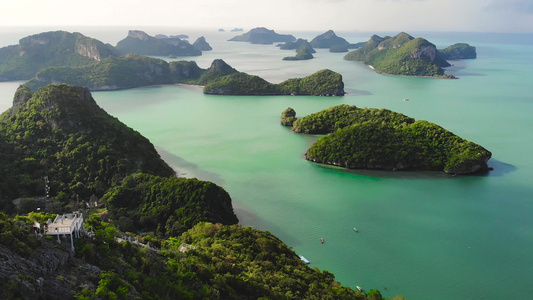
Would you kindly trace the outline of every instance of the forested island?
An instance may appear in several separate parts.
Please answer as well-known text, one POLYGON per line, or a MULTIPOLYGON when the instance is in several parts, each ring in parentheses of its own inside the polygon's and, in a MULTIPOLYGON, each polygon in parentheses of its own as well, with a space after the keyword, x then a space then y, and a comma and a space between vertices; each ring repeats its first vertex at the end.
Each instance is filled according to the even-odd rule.
POLYGON ((188 42, 177 37, 171 37, 159 38, 153 37, 140 30, 130 30, 127 37, 116 44, 116 51, 121 54, 138 54, 142 55, 165 56, 173 55, 176 56, 197 56, 202 54, 201 50, 195 47, 188 42))
POLYGON ((278 84, 272 84, 259 77, 236 71, 230 67, 221 60, 216 60, 199 81, 202 82, 203 77, 209 76, 210 80, 204 87, 204 93, 208 94, 229 95, 304 95, 327 96, 342 96, 345 94, 344 89, 344 85, 341 74, 328 70, 322 70, 303 78, 297 78, 289 79, 278 84))
MULTIPOLYGON (((343 59, 354 61, 361 61, 370 66, 378 72, 388 74, 410 76, 421 76, 447 78, 455 78, 453 75, 445 74, 444 68, 451 65, 445 60, 453 53, 464 50, 456 50, 460 47, 455 46, 443 53, 436 49, 435 45, 423 38, 415 38, 406 33, 402 32, 392 38, 388 36, 384 37, 373 35, 367 43, 362 47, 347 54, 343 59)), ((472 51, 469 47, 467 51, 472 51)))
POLYGON ((456 43, 444 49, 440 49, 439 51, 443 56, 444 58, 448 60, 469 59, 475 59, 477 56, 476 49, 477 48, 466 43, 456 43))
POLYGON ((53 66, 68 66, 75 67, 93 64, 102 60, 108 57, 118 56, 113 46, 101 42, 95 39, 85 36, 80 33, 71 33, 63 31, 54 31, 33 35, 20 39, 19 44, 0 48, 0 81, 17 80, 26 80, 31 78, 42 68, 53 66))
MULTIPOLYGON (((291 120, 294 132, 310 134, 330 134, 320 139, 309 147, 305 155, 305 159, 318 163, 332 165, 352 169, 413 170, 438 170, 453 174, 466 174, 488 170, 487 162, 491 156, 491 152, 479 145, 463 139, 435 124, 425 121, 417 121, 402 114, 385 109, 363 109, 347 105, 338 105, 296 120, 291 120)), ((289 111, 289 117, 294 117, 295 113, 289 111)), ((283 116, 288 114, 284 112, 283 116)))
POLYGON ((297 39, 292 35, 283 34, 279 34, 272 30, 262 27, 258 27, 252 29, 246 33, 242 34, 243 35, 233 37, 228 41, 249 42, 253 44, 272 44, 276 42, 291 42, 297 39))
POLYGON ((159 156, 150 142, 138 133, 108 114, 98 106, 87 88, 62 84, 45 86, 34 93, 22 86, 17 91, 11 108, 0 116, 0 149, 5 155, 0 156, 0 226, 0 253, 4 259, 0 260, 0 299, 45 299, 56 298, 73 299, 260 299, 382 299, 378 290, 363 293, 340 285, 331 273, 306 266, 292 249, 268 232, 238 226, 229 195, 220 187, 210 182, 175 177, 175 173, 159 156), (74 239, 74 252, 68 242, 58 244, 55 238, 34 233, 41 230, 32 226, 36 223, 44 224, 56 214, 83 208, 88 200, 100 203, 97 207, 85 210, 85 225, 89 233, 74 239), (34 212, 45 190, 43 176, 47 176, 51 187, 49 196, 38 206, 44 208, 38 213, 34 212), (15 206, 14 198, 23 199, 15 206))
MULTIPOLYGON (((308 60, 314 58, 311 51, 306 44, 301 46, 296 51, 296 55, 294 56, 284 57, 283 60, 308 60)), ((315 50, 311 48, 313 51, 315 50)))
POLYGON ((36 77, 24 85, 34 91, 43 86, 53 83, 63 83, 86 86, 93 90, 113 90, 150 85, 180 83, 204 85, 204 93, 209 94, 240 95, 302 95, 335 96, 344 95, 344 85, 341 75, 329 70, 324 70, 300 79, 296 78, 287 80, 279 84, 272 84, 259 77, 240 72, 228 65, 223 60, 215 59, 209 69, 200 69, 195 62, 179 61, 173 61, 169 63, 164 60, 131 54, 118 57, 110 57, 97 64, 77 68, 67 67, 56 67, 46 68, 37 73, 36 77))

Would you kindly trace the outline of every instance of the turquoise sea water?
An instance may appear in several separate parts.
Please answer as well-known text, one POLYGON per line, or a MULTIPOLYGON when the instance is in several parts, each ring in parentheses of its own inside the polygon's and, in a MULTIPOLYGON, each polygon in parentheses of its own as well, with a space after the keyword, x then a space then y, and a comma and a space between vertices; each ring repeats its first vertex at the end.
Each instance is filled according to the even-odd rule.
MULTIPOLYGON (((456 42, 467 42, 477 47, 478 59, 454 62, 448 71, 459 76, 459 81, 379 75, 360 63, 344 61, 343 56, 318 49, 315 59, 308 61, 282 61, 281 57, 293 55, 293 51, 281 51, 272 45, 255 45, 227 41, 235 33, 164 28, 150 28, 146 33, 189 34, 191 42, 203 34, 214 49, 200 57, 176 58, 195 61, 206 69, 214 58, 221 58, 239 70, 276 82, 295 77, 302 77, 324 68, 342 73, 348 94, 344 97, 239 97, 204 95, 199 87, 171 85, 92 93, 97 102, 110 113, 151 140, 163 157, 180 175, 214 181, 230 193, 240 224, 270 231, 311 261, 311 265, 332 272, 343 285, 379 289, 386 298, 399 294, 409 299, 529 299, 533 294, 533 138, 533 35, 415 32, 410 34, 424 37, 441 48, 456 42), (437 172, 405 172, 351 171, 316 165, 302 159, 306 149, 318 137, 293 134, 288 128, 279 125, 281 111, 290 106, 301 116, 342 103, 366 107, 388 108, 416 118, 431 121, 489 149, 494 155, 488 164, 495 169, 487 175, 453 177, 437 172)), ((80 32, 114 45, 127 34, 127 29, 80 28, 80 32)), ((17 39, 44 30, 0 29, 0 46, 16 43, 17 39)), ((10 107, 14 91, 20 82, 0 83, 0 111, 10 107)), ((337 33, 352 42, 366 41, 372 33, 337 33)), ((291 33, 297 36, 310 39, 320 33, 291 33)))

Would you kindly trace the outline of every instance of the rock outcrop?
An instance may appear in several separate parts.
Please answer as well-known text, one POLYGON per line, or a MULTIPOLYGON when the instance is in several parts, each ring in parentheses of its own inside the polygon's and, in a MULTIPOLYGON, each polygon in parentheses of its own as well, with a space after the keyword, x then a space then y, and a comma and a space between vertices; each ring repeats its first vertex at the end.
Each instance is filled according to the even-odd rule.
POLYGON ((193 44, 193 46, 197 49, 201 51, 211 51, 212 49, 212 48, 207 42, 204 36, 201 37, 197 38, 197 39, 193 44))

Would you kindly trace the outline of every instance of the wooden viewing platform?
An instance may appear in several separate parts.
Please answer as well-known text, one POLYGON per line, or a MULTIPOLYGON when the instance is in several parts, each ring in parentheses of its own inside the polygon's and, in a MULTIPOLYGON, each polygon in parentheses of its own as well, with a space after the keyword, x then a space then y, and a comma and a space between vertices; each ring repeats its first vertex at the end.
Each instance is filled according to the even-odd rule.
POLYGON ((58 235, 58 243, 59 241, 60 235, 70 235, 72 249, 74 250, 73 241, 73 236, 79 237, 81 232, 86 230, 84 228, 84 223, 83 214, 79 212, 74 212, 70 214, 57 215, 53 222, 49 219, 46 225, 46 235, 58 235))

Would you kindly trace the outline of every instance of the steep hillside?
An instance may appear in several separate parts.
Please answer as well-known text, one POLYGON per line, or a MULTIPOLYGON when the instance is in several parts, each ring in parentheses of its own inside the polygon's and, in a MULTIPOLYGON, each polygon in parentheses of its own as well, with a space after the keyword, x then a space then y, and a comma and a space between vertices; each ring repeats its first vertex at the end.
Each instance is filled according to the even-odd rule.
POLYGON ((20 40, 18 45, 14 45, 6 47, 0 48, 0 81, 13 80, 30 79, 42 68, 54 66, 71 66, 73 67, 87 65, 98 62, 108 57, 116 55, 114 48, 110 45, 85 36, 79 33, 71 33, 63 31, 55 31, 53 32, 46 32, 26 37, 20 40))

